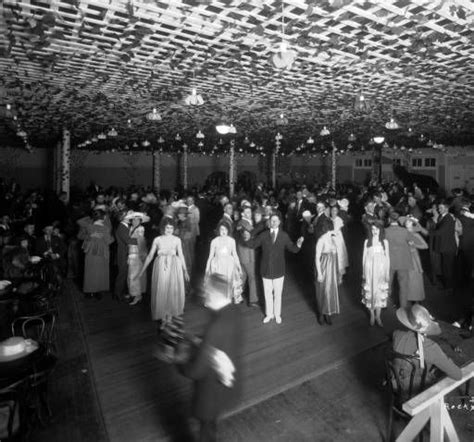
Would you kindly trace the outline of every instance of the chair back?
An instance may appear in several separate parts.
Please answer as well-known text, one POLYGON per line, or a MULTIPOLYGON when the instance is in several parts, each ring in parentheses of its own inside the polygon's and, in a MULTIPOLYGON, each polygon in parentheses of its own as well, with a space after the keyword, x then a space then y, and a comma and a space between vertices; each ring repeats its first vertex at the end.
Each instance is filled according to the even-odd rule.
POLYGON ((392 350, 388 354, 385 360, 386 364, 386 370, 387 380, 392 396, 394 406, 401 411, 403 403, 412 397, 424 390, 427 372, 427 367, 421 370, 418 357, 410 355, 406 355, 398 353, 392 350))
POLYGON ((23 316, 17 318, 13 321, 11 326, 12 330, 12 336, 22 336, 26 339, 32 339, 38 342, 43 342, 46 327, 44 319, 39 316, 23 316))

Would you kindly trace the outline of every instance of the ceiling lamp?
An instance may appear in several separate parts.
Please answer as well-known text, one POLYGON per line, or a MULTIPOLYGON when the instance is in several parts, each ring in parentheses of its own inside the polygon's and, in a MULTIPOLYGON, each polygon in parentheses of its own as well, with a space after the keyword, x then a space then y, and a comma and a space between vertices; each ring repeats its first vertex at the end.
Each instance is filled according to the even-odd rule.
POLYGON ((27 136, 26 132, 22 129, 21 129, 17 132, 17 136, 21 138, 23 138, 27 137, 27 136))
POLYGON ((181 141, 181 137, 179 133, 178 133, 175 138, 176 141, 181 141))
POLYGON ((256 146, 254 142, 250 142, 249 147, 254 148, 256 146))
POLYGON ((158 122, 162 120, 162 118, 159 112, 157 112, 156 108, 153 108, 151 112, 147 114, 146 118, 150 121, 158 122))
POLYGON ((143 147, 147 147, 150 146, 150 142, 148 140, 144 140, 141 144, 143 147))
POLYGON ((117 131, 113 128, 107 133, 107 136, 112 137, 116 137, 118 135, 117 131))
POLYGON ((280 125, 286 125, 288 124, 288 120, 282 112, 277 120, 277 124, 280 125))
POLYGON ((186 97, 184 101, 186 105, 191 106, 199 106, 203 104, 204 104, 204 100, 200 94, 197 94, 197 92, 196 88, 192 88, 192 90, 191 94, 186 97))
POLYGON ((92 137, 91 141, 95 143, 98 142, 98 137, 94 137, 96 136, 92 137))
POLYGON ((407 132, 407 136, 411 137, 412 136, 414 135, 413 131, 411 127, 409 127, 407 132))
POLYGON ((237 132, 235 126, 231 123, 229 127, 229 134, 236 134, 237 132))
POLYGON ((373 141, 377 144, 382 144, 385 140, 386 139, 382 136, 375 136, 377 137, 373 137, 373 141))
POLYGON ((225 124, 218 124, 220 125, 216 125, 216 129, 219 134, 224 135, 228 134, 229 132, 229 126, 225 124))
POLYGON ((325 125, 321 131, 320 130, 320 135, 322 136, 326 136, 330 135, 330 131, 328 130, 326 126, 325 125))
POLYGON ((200 129, 196 135, 196 138, 198 139, 202 139, 201 140, 205 138, 205 135, 203 134, 201 130, 200 129))
POLYGON ((198 144, 198 147, 202 148, 204 145, 204 144, 201 140, 198 144))
POLYGON ((134 148, 138 148, 138 145, 135 141, 132 146, 134 148))
POLYGON ((11 111, 11 104, 7 103, 6 105, 6 109, 7 111, 11 111))
POLYGON ((389 144, 385 141, 382 147, 386 149, 389 148, 389 144))
POLYGON ((165 141, 163 137, 161 136, 160 136, 157 141, 159 144, 163 144, 165 141))
POLYGON ((355 97, 354 104, 354 110, 363 112, 367 112, 370 111, 370 106, 368 101, 366 97, 364 96, 362 92, 361 92, 355 97))
POLYGON ((314 139, 310 136, 306 142, 306 143, 311 145, 314 144, 314 139))
POLYGON ((353 142, 356 140, 356 136, 352 133, 348 136, 348 141, 352 143, 353 142))
POLYGON ((243 141, 244 144, 249 144, 250 142, 250 141, 247 135, 246 135, 243 141))
POLYGON ((422 133, 419 137, 419 141, 421 142, 425 142, 426 140, 426 139, 422 133))
POLYGON ((396 130, 399 129, 399 126, 397 122, 392 118, 390 118, 390 122, 389 120, 385 125, 386 129, 392 130, 396 130))
POLYGON ((285 38, 285 33, 284 10, 284 4, 282 0, 282 13, 281 18, 282 26, 281 41, 279 49, 277 53, 272 56, 271 60, 274 67, 278 69, 290 69, 295 60, 297 55, 296 51, 288 49, 288 44, 285 38))
POLYGON ((127 126, 129 129, 132 125, 131 119, 128 119, 127 122, 127 126))
POLYGON ((283 136, 278 132, 276 136, 275 135, 275 140, 278 142, 282 140, 283 136))
POLYGON ((427 143, 427 146, 432 147, 433 147, 434 144, 432 140, 430 138, 427 143))

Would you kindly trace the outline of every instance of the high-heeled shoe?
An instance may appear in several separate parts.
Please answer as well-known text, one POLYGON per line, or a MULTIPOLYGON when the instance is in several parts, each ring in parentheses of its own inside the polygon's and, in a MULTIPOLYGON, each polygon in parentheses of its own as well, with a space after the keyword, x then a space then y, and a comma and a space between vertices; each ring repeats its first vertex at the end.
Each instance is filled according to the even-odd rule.
POLYGON ((142 301, 142 297, 138 296, 136 298, 135 296, 129 304, 131 306, 132 306, 136 305, 142 301))

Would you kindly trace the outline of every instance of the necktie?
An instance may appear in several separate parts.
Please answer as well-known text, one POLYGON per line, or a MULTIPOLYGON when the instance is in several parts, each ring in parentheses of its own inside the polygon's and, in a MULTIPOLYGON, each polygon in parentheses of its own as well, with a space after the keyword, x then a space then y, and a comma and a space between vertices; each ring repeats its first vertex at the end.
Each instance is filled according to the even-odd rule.
POLYGON ((277 235, 277 234, 276 230, 272 230, 272 242, 275 243, 277 235))

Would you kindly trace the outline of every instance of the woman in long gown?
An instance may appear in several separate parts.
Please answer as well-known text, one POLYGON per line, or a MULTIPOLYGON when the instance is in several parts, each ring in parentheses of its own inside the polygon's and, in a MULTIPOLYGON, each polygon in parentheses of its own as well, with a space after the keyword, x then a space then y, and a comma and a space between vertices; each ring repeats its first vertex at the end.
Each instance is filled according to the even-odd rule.
POLYGON ((363 294, 362 303, 370 310, 370 325, 372 326, 376 323, 382 327, 381 314, 381 309, 386 308, 388 296, 390 267, 389 248, 388 242, 385 238, 382 221, 375 220, 370 223, 369 238, 364 242, 363 257, 363 285, 362 290, 363 294))
POLYGON ((336 234, 332 229, 332 223, 328 220, 322 227, 322 234, 316 243, 315 260, 315 264, 317 277, 316 284, 316 299, 318 310, 318 322, 322 325, 324 320, 328 325, 332 325, 331 315, 340 314, 338 287, 342 279, 342 275, 338 268, 338 261, 336 239, 336 234))
POLYGON ((135 278, 141 271, 147 256, 147 249, 144 226, 142 224, 147 222, 151 219, 144 213, 140 212, 132 212, 126 216, 124 221, 130 221, 131 219, 132 224, 129 237, 137 239, 137 244, 130 244, 128 247, 128 281, 129 293, 132 298, 129 305, 137 305, 142 299, 142 294, 146 292, 147 282, 145 273, 139 278, 135 278))
POLYGON ((416 230, 421 228, 415 218, 407 217, 405 222, 405 226, 412 234, 415 240, 409 243, 410 250, 413 264, 413 268, 408 273, 408 295, 407 297, 408 301, 416 302, 423 301, 425 298, 424 282, 423 275, 423 270, 418 250, 423 250, 428 248, 428 244, 416 230))
POLYGON ((336 205, 331 207, 330 211, 331 219, 333 222, 335 237, 335 241, 337 249, 338 263, 338 267, 340 275, 345 275, 347 267, 349 266, 348 254, 345 242, 343 235, 342 230, 344 226, 344 222, 339 215, 339 207, 336 205))
POLYGON ((232 300, 237 304, 242 302, 242 271, 239 259, 236 250, 236 244, 234 239, 229 236, 229 230, 226 222, 220 222, 217 228, 219 235, 211 241, 209 257, 206 266, 205 275, 209 276, 213 274, 218 274, 223 276, 227 282, 227 298, 232 300))
POLYGON ((163 328, 166 323, 171 323, 173 317, 181 316, 184 310, 185 290, 185 280, 189 280, 189 278, 183 254, 181 240, 173 234, 175 227, 174 221, 170 218, 165 216, 162 221, 161 230, 162 234, 154 239, 152 246, 141 271, 137 278, 142 276, 153 259, 157 255, 154 263, 151 284, 151 314, 153 321, 161 320, 163 328))
POLYGON ((114 240, 109 227, 105 221, 105 213, 101 210, 94 210, 92 217, 81 218, 77 222, 81 230, 81 239, 84 239, 82 247, 85 254, 84 281, 83 290, 87 297, 95 297, 100 298, 101 292, 105 292, 109 291, 109 261, 110 255, 109 246, 114 240))

